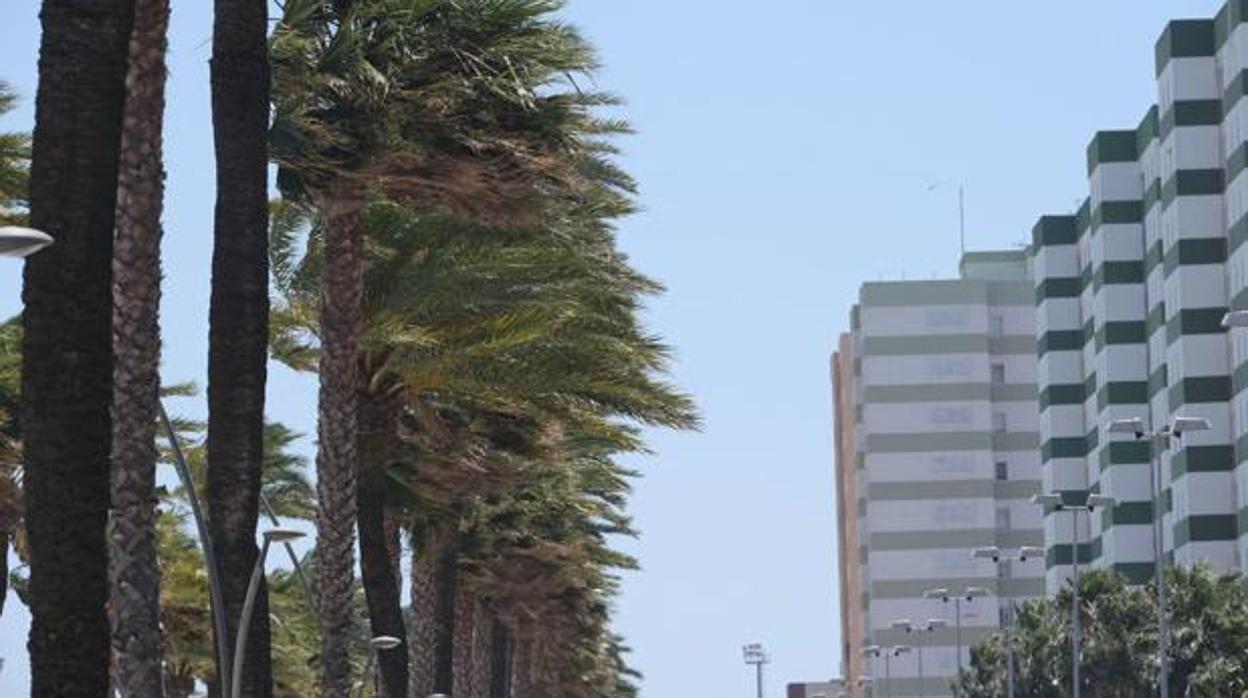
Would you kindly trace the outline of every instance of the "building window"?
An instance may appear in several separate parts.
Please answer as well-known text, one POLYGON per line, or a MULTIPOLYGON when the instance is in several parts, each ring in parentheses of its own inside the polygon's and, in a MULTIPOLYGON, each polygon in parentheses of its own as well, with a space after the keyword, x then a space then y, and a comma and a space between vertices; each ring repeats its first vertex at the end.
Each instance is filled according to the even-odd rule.
POLYGON ((1008 481, 1008 463, 1004 461, 995 462, 995 477, 997 481, 1008 481))
POLYGON ((1009 508, 1002 507, 996 510, 996 528, 1000 531, 1009 531, 1011 527, 1011 513, 1009 508))
POLYGON ((992 337, 1000 337, 1004 335, 1005 331, 1005 320, 1004 315, 998 313, 992 315, 990 319, 990 326, 989 330, 992 337))
POLYGON ((1002 363, 998 363, 991 366, 991 381, 993 385, 1003 385, 1005 382, 1005 365, 1002 363))
POLYGON ((1006 414, 1003 412, 998 412, 993 414, 993 430, 1000 433, 1007 431, 1007 423, 1006 414))

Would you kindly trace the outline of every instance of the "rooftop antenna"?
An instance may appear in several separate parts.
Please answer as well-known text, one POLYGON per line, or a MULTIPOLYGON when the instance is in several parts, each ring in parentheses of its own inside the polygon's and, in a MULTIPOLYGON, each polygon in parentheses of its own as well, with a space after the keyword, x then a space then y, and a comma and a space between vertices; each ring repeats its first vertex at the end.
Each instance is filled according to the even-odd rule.
POLYGON ((965 216, 964 193, 964 187, 960 184, 958 189, 959 211, 959 233, 960 251, 963 256, 966 252, 965 229, 965 216))

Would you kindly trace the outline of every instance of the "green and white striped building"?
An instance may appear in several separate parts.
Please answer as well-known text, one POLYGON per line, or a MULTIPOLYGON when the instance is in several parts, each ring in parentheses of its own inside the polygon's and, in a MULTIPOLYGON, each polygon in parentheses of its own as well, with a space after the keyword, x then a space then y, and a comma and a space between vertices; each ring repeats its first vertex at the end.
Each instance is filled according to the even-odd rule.
MULTIPOLYGON (((1248 431, 1248 337, 1231 337, 1218 325, 1227 308, 1248 308, 1248 250, 1241 249, 1248 232, 1245 202, 1248 104, 1243 98, 1248 75, 1248 2, 1234 0, 1215 19, 1171 21, 1156 44, 1157 105, 1147 110, 1137 129, 1097 132, 1087 149, 1089 197, 1075 216, 1043 216, 1034 228, 1031 260, 1036 289, 1042 455, 1045 488, 1077 501, 1093 491, 1113 496, 1119 504, 1082 524, 1080 560, 1098 566, 1111 566, 1138 582, 1151 576, 1152 546, 1148 446, 1107 436, 1110 420, 1139 416, 1159 428, 1180 415, 1209 419, 1213 430, 1189 434, 1163 453, 1160 504, 1167 558, 1182 566, 1204 561, 1220 568, 1238 568, 1248 561, 1248 518, 1240 515, 1248 501, 1248 455, 1243 438, 1248 431)), ((1050 513, 1045 522, 1049 592, 1064 583, 1074 551, 1070 515, 1050 513)))
MULTIPOLYGON (((970 557, 973 548, 991 546, 1008 549, 1043 545, 1041 513, 1028 499, 1040 491, 1041 469, 1034 326, 1035 294, 1024 251, 970 253, 962 261, 962 279, 865 283, 852 314, 852 332, 842 346, 852 353, 852 372, 837 381, 838 405, 853 406, 855 414, 838 422, 854 433, 838 443, 855 445, 838 454, 838 468, 855 468, 857 565, 862 597, 842 605, 864 617, 847 627, 862 628, 864 637, 847 641, 847 662, 865 645, 925 645, 923 691, 919 690, 917 653, 892 659, 893 685, 885 688, 883 659, 867 663, 883 694, 946 696, 957 665, 953 608, 923 596, 926 590, 943 587, 957 592, 969 586, 985 587, 993 593, 964 609, 962 640, 965 659, 970 645, 998 629, 1005 588, 999 584, 996 565, 970 557), (950 626, 919 636, 891 627, 896 620, 908 619, 917 625, 931 618, 948 619, 950 626)), ((1044 594, 1043 560, 1014 565, 1013 593, 1020 598, 1044 594)), ((854 554, 854 541, 842 542, 843 555, 854 554)))

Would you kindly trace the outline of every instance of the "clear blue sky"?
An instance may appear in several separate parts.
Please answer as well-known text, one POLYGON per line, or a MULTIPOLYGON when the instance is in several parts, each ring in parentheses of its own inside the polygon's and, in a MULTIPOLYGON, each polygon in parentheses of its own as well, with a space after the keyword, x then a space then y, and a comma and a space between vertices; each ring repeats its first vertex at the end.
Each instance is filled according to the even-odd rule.
MULTIPOLYGON (((638 267, 667 283, 670 292, 651 306, 650 324, 678 348, 677 380, 700 400, 707 426, 701 434, 653 434, 657 456, 645 460, 633 508, 645 538, 629 547, 643 559, 645 572, 627 577, 618 626, 635 648, 647 698, 750 696, 753 681, 740 660, 741 643, 764 641, 775 657, 768 676, 769 697, 780 698, 786 681, 825 679, 839 671, 829 354, 863 280, 953 274, 957 250, 956 183, 966 185, 968 244, 974 248, 1003 247, 1026 239, 1038 214, 1069 211, 1085 196, 1084 147, 1096 129, 1134 127, 1155 96, 1153 44, 1169 18, 1213 16, 1218 0, 1051 0, 1039 4, 976 0, 869 2, 862 0, 682 0, 572 0, 568 15, 600 46, 605 65, 598 86, 625 96, 639 134, 626 141, 626 166, 642 181, 644 212, 626 223, 620 239, 638 267)), ((207 74, 211 2, 175 0, 171 46, 164 320, 166 379, 201 378, 204 373, 213 186, 207 74)), ((7 0, 0 30, 0 76, 33 97, 38 40, 36 0, 7 0)), ((25 692, 25 621, 12 602, 0 626, 0 696, 25 692)), ((314 424, 314 391, 308 382, 278 371, 270 385, 270 414, 307 432, 314 424)), ((17 311, 17 264, 0 267, 0 315, 17 311)), ((4 131, 30 128, 30 104, 0 123, 4 131)))

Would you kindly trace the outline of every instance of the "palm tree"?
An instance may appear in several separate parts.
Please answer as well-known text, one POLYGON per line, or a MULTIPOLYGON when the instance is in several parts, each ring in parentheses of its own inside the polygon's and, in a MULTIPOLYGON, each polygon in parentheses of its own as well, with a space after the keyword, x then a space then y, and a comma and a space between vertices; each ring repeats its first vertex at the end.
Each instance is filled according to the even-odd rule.
MULTIPOLYGON (((27 204, 29 179, 30 138, 26 133, 0 133, 0 224, 21 222, 24 217, 24 210, 27 204)), ((8 85, 0 80, 0 117, 11 110, 16 103, 18 97, 8 85)))
POLYGON ((21 357, 20 351, 21 337, 20 319, 15 317, 0 325, 0 614, 2 614, 9 584, 8 553, 11 547, 20 553, 24 548, 22 526, 21 449, 19 424, 17 420, 19 397, 21 357))
POLYGON ((534 190, 569 173, 567 153, 578 145, 563 139, 565 123, 584 114, 566 95, 538 96, 556 77, 584 68, 589 52, 578 36, 543 18, 560 3, 541 0, 451 2, 398 0, 324 3, 318 0, 288 2, 273 41, 277 112, 272 137, 284 195, 313 203, 325 220, 323 284, 321 288, 318 486, 321 513, 318 519, 326 695, 343 695, 349 682, 346 641, 350 634, 346 598, 351 588, 356 507, 356 389, 364 266, 362 211, 374 191, 421 208, 445 208, 479 219, 506 221, 528 216, 534 190))
POLYGON ((108 507, 112 388, 111 314, 111 265, 128 45, 133 17, 133 0, 104 0, 91 4, 46 2, 42 14, 41 58, 30 176, 30 224, 54 237, 57 244, 26 261, 24 280, 22 416, 25 461, 26 527, 30 551, 30 596, 32 619, 29 643, 33 695, 100 696, 108 692, 110 649, 107 614, 108 564, 105 532, 108 507))
POLYGON ((109 517, 110 611, 115 680, 123 695, 161 696, 163 692, 159 594, 161 575, 157 560, 157 536, 155 498, 157 452, 155 439, 160 395, 159 355, 160 248, 164 185, 162 147, 166 76, 165 57, 169 11, 168 0, 138 0, 130 45, 129 70, 113 256, 113 311, 114 375, 111 508, 109 517))
MULTIPOLYGON (((270 75, 267 32, 268 4, 265 0, 215 0, 211 68, 212 110, 216 163, 216 195, 209 327, 208 394, 208 473, 205 497, 220 575, 229 637, 234 636, 250 574, 259 551, 255 543, 263 451, 265 391, 267 376, 268 298, 267 237, 268 217, 268 133, 270 102, 270 75)), ((253 619, 243 677, 243 696, 271 695, 267 593, 262 585, 253 619)))

